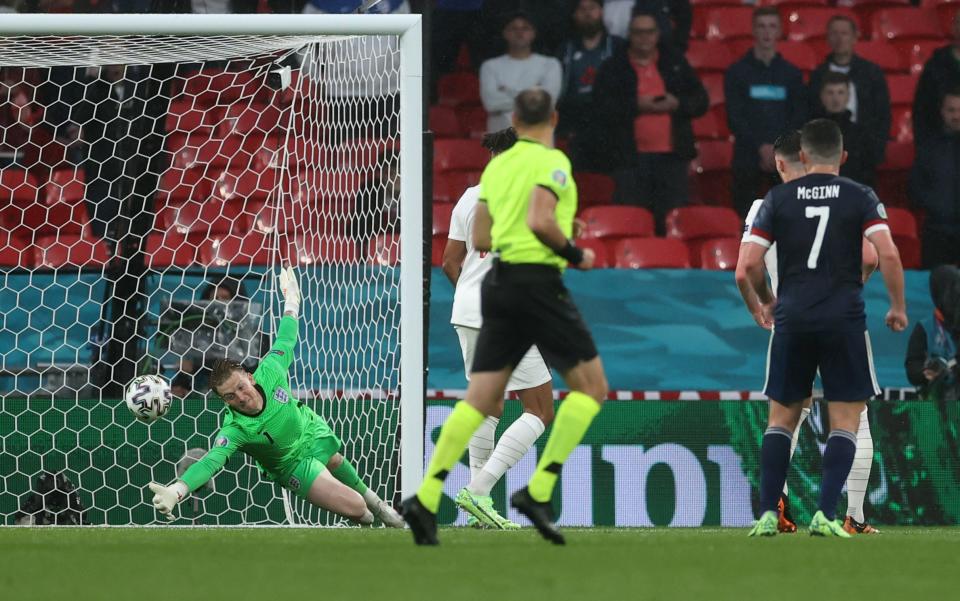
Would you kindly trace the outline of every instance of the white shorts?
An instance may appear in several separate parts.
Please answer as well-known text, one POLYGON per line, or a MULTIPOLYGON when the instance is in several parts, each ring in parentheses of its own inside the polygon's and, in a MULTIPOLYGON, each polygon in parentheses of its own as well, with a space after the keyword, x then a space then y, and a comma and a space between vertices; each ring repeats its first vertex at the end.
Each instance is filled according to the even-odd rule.
MULTIPOLYGON (((506 391, 514 391, 534 388, 552 380, 551 374, 545 362, 536 346, 531 346, 514 370, 506 386, 506 391)), ((454 326, 460 342, 464 361, 466 378, 469 382, 474 353, 479 333, 479 329, 463 326, 454 326)))

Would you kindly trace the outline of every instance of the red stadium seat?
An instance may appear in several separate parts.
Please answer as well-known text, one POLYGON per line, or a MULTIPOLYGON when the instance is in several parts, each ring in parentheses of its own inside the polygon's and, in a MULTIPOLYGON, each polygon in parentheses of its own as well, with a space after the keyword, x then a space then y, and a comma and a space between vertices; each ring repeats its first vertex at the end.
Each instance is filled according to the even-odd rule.
MULTIPOLYGON (((212 192, 213 180, 209 177, 205 177, 202 169, 184 169, 171 167, 164 172, 160 179, 157 200, 164 204, 180 204, 189 200, 201 202, 209 198, 212 192)), ((218 177, 220 173, 214 173, 212 177, 218 177)))
POLYGON ((912 106, 894 106, 891 112, 891 123, 890 138, 896 142, 913 142, 912 106))
POLYGON ((573 174, 577 185, 579 206, 584 207, 599 205, 607 205, 612 203, 616 186, 614 180, 609 176, 601 173, 587 172, 577 172, 573 174))
POLYGON ((872 15, 872 38, 878 40, 885 40, 906 39, 910 40, 927 39, 939 40, 943 38, 943 33, 938 15, 935 11, 913 7, 883 8, 872 15))
POLYGON ((8 203, 16 203, 33 202, 37 199, 38 189, 36 178, 29 174, 27 171, 10 168, 0 169, 0 205, 8 203))
POLYGON ((43 188, 43 201, 49 206, 59 202, 63 202, 71 205, 83 202, 85 193, 84 172, 77 170, 68 169, 54 171, 49 182, 43 188))
POLYGON ((108 251, 103 242, 88 235, 70 235, 62 234, 54 236, 48 236, 38 239, 34 247, 34 265, 44 268, 55 269, 66 267, 95 268, 104 266, 109 260, 108 251))
POLYGON ((21 237, 13 235, 9 230, 4 229, 0 231, 0 266, 5 267, 31 267, 33 259, 33 250, 29 241, 21 237))
POLYGON ((443 254, 448 240, 446 235, 435 235, 432 237, 431 254, 431 265, 437 267, 442 267, 443 263, 443 254))
POLYGON ((708 238, 731 237, 736 237, 742 232, 743 222, 734 210, 726 207, 696 206, 688 206, 671 210, 665 217, 665 223, 668 237, 681 239, 685 241, 708 238))
POLYGON ((166 129, 168 133, 176 132, 184 134, 210 135, 213 131, 214 127, 221 119, 223 110, 217 107, 209 108, 196 106, 194 99, 184 99, 170 102, 170 108, 166 118, 166 129))
POLYGON ((211 200, 232 201, 240 199, 256 201, 265 201, 272 197, 276 197, 279 193, 277 171, 273 169, 267 169, 262 171, 231 169, 221 173, 214 183, 211 200))
POLYGON ((265 266, 280 264, 284 258, 278 249, 271 248, 271 240, 264 234, 254 231, 238 234, 231 234, 209 238, 204 240, 199 249, 199 262, 204 265, 213 267, 238 266, 250 266, 254 265, 265 266))
MULTIPOLYGON (((941 23, 944 36, 948 38, 952 37, 953 33, 953 24, 957 14, 960 9, 960 3, 955 0, 942 0, 938 2, 934 0, 933 4, 941 23)), ((923 5, 929 4, 926 2, 922 2, 923 5)))
POLYGON ((301 265, 326 264, 354 264, 359 262, 358 255, 358 246, 356 241, 351 239, 313 236, 311 237, 299 236, 292 239, 286 253, 281 253, 281 257, 285 254, 288 261, 301 265))
POLYGON ((778 46, 778 50, 784 58, 806 74, 808 74, 818 66, 821 61, 812 47, 805 42, 799 41, 783 41, 778 46))
POLYGON ((226 71, 214 69, 206 69, 174 80, 173 91, 175 97, 179 100, 195 99, 196 103, 201 106, 227 105, 242 99, 249 101, 259 93, 263 93, 263 87, 259 82, 255 81, 252 73, 247 71, 226 71), (182 96, 176 95, 182 92, 182 96))
POLYGON ((630 238, 618 241, 614 247, 614 265, 618 268, 642 269, 653 268, 690 268, 690 264, 687 247, 681 240, 668 238, 630 238))
POLYGON ((580 238, 576 240, 576 245, 583 249, 592 249, 595 255, 593 268, 606 268, 610 267, 609 252, 607 244, 602 240, 598 239, 580 238))
POLYGON ((906 238, 902 239, 894 239, 899 251, 902 265, 904 269, 920 269, 922 265, 922 257, 921 244, 920 240, 906 238))
POLYGON ((282 111, 279 107, 272 105, 255 104, 249 105, 237 104, 228 108, 222 120, 217 127, 217 136, 224 137, 236 134, 241 135, 251 132, 257 132, 263 134, 271 134, 276 130, 289 125, 292 113, 287 109, 282 111))
POLYGON ((706 39, 714 41, 727 41, 735 39, 741 39, 752 38, 752 19, 753 7, 738 6, 716 9, 709 12, 706 23, 706 39))
POLYGON ((487 114, 485 110, 482 106, 464 106, 457 109, 457 113, 462 131, 469 137, 475 139, 482 139, 487 132, 487 114))
POLYGON ((400 239, 399 235, 385 234, 387 235, 381 235, 371 240, 368 258, 368 262, 372 264, 384 266, 393 266, 399 264, 400 256, 400 239))
POLYGON ((899 50, 888 42, 880 41, 861 41, 856 44, 855 51, 859 56, 877 64, 886 72, 905 72, 907 68, 906 62, 899 50))
POLYGON ((456 110, 450 106, 440 105, 430 106, 429 113, 429 125, 436 138, 457 138, 463 136, 463 132, 456 110))
POLYGON ((912 0, 844 0, 844 4, 852 7, 859 17, 863 37, 869 37, 872 35, 873 20, 873 15, 879 11, 891 8, 898 8, 910 5, 912 0))
POLYGON ((691 197, 701 202, 717 203, 723 205, 729 205, 730 201, 731 173, 733 146, 729 140, 704 140, 697 143, 698 155, 690 164, 690 173, 693 185, 691 189, 691 197))
POLYGON ((732 270, 736 268, 741 240, 738 238, 717 238, 705 241, 700 246, 700 251, 699 264, 701 269, 712 270, 732 270))
POLYGON ((438 203, 456 203, 467 188, 478 185, 481 171, 455 171, 447 173, 435 172, 434 177, 433 202, 438 203))
POLYGON ((490 153, 474 140, 436 140, 434 147, 434 172, 461 171, 482 171, 490 158, 490 153))
POLYGON ((843 8, 800 8, 781 13, 784 15, 784 27, 787 39, 795 41, 801 41, 820 40, 826 38, 827 26, 831 18, 837 15, 847 16, 857 21, 857 17, 852 10, 843 8))
POLYGON ((908 202, 907 186, 909 178, 909 173, 914 161, 915 150, 913 142, 904 142, 888 141, 886 147, 885 160, 878 168, 877 178, 875 188, 878 195, 887 207, 896 206, 906 206, 908 202))
POLYGON ((169 206, 158 213, 157 226, 160 230, 173 230, 180 234, 223 235, 232 232, 241 233, 250 228, 250 219, 239 211, 236 204, 226 202, 219 200, 212 200, 205 202, 188 202, 182 205, 169 206))
POLYGON ((701 76, 701 80, 708 94, 710 102, 710 107, 722 106, 725 102, 723 78, 723 74, 719 73, 706 73, 701 76))
POLYGON ((886 208, 888 225, 894 238, 904 238, 919 239, 917 221, 913 213, 906 209, 895 207, 886 208))
POLYGON ((171 230, 161 233, 152 233, 148 235, 145 251, 147 266, 153 269, 158 269, 172 266, 183 267, 190 267, 195 261, 198 247, 202 242, 203 238, 198 236, 188 236, 171 230))
POLYGON ((915 153, 914 146, 911 142, 904 142, 888 141, 886 146, 885 161, 878 167, 882 171, 905 171, 910 169, 913 165, 915 153))
POLYGON ((87 211, 82 198, 69 198, 58 195, 50 195, 51 202, 46 202, 44 198, 35 198, 0 207, 0 223, 5 228, 25 237, 50 235, 58 233, 79 235, 89 222, 87 211))
POLYGON ((703 115, 703 116, 692 121, 692 125, 695 138, 699 140, 721 140, 728 139, 730 135, 725 116, 720 108, 717 107, 703 115))
POLYGON ((443 204, 434 204, 432 207, 432 232, 434 236, 441 236, 446 237, 450 229, 451 214, 455 205, 451 203, 445 203, 443 204))
POLYGON ((909 72, 916 77, 920 76, 926 63, 931 57, 935 51, 945 45, 943 41, 927 40, 907 40, 905 41, 895 41, 894 44, 906 59, 909 72))
POLYGON ((691 65, 701 76, 707 72, 724 72, 736 59, 725 45, 699 40, 690 40, 686 54, 686 58, 691 65))
POLYGON ((645 237, 654 235, 654 228, 653 217, 649 210, 641 207, 625 206, 598 206, 585 209, 579 214, 579 218, 584 222, 584 230, 581 234, 581 238, 612 239, 634 237, 645 237))
POLYGON ((438 80, 438 98, 439 104, 457 107, 464 105, 481 105, 478 74, 467 72, 458 72, 444 75, 438 80))
POLYGON ((891 106, 905 106, 912 105, 917 84, 918 78, 912 75, 896 74, 889 74, 886 78, 890 94, 891 106))

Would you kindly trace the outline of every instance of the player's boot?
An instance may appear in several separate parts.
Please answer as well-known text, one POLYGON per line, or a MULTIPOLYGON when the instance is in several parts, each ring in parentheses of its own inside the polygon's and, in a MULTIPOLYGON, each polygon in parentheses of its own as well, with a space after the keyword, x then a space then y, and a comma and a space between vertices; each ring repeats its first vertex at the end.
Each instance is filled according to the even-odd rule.
POLYGON ((766 511, 759 518, 749 533, 749 537, 762 536, 775 536, 778 532, 778 516, 777 512, 771 511, 766 511))
POLYGON ((510 505, 516 509, 530 520, 543 537, 558 545, 565 545, 565 540, 553 521, 552 508, 549 502, 543 503, 535 501, 530 495, 526 486, 513 494, 510 498, 510 505))
POLYGON ((381 501, 375 508, 371 508, 374 515, 377 518, 387 527, 394 528, 403 528, 405 524, 403 519, 393 508, 387 501, 381 501))
POLYGON ((436 516, 432 513, 419 501, 418 497, 414 495, 401 503, 401 514, 413 533, 416 545, 438 545, 436 516))
POLYGON ((513 522, 499 514, 493 505, 493 499, 489 496, 482 496, 471 494, 467 488, 462 488, 455 499, 455 503, 465 511, 480 522, 486 527, 494 529, 513 530, 520 528, 519 524, 513 522))
POLYGON ((812 519, 809 528, 810 536, 838 537, 843 538, 849 538, 852 536, 846 532, 840 522, 836 520, 830 520, 826 518, 822 511, 818 510, 812 519))
POLYGON ((858 522, 851 516, 846 516, 843 525, 843 529, 848 533, 852 535, 861 534, 878 534, 881 532, 866 522, 858 522))
POLYGON ((467 522, 467 526, 474 529, 487 529, 487 526, 482 522, 472 515, 468 515, 467 522))
POLYGON ((796 524, 793 519, 790 511, 788 498, 782 494, 778 503, 778 531, 781 533, 794 533, 798 530, 796 524))

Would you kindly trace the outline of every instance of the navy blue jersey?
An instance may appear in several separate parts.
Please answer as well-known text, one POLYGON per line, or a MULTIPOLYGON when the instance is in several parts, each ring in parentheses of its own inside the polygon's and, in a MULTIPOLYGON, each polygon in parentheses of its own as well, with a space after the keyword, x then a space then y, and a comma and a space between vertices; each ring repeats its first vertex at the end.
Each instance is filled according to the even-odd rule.
POLYGON ((774 314, 776 330, 782 332, 865 331, 865 316, 862 295, 862 237, 887 228, 885 210, 872 189, 846 178, 827 174, 810 174, 769 190, 754 220, 748 241, 769 247, 776 241, 779 280, 778 299, 774 314))

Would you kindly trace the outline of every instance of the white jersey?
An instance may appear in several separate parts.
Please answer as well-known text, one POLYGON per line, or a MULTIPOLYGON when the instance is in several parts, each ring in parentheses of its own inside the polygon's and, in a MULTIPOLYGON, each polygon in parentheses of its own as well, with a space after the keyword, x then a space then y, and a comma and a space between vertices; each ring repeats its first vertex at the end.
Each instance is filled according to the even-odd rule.
MULTIPOLYGON (((767 250, 764 256, 765 266, 770 279, 772 292, 776 297, 778 285, 776 242, 774 242, 767 250)), ((745 220, 744 231, 741 242, 747 242, 753 222, 759 209, 763 202, 763 199, 756 199, 749 210, 745 220)))
POLYGON ((456 287, 451 318, 451 324, 480 329, 482 323, 480 303, 480 289, 482 280, 492 264, 493 255, 476 251, 473 245, 472 232, 476 206, 478 202, 480 186, 475 186, 467 189, 458 201, 451 215, 448 239, 465 242, 467 252, 456 287))

